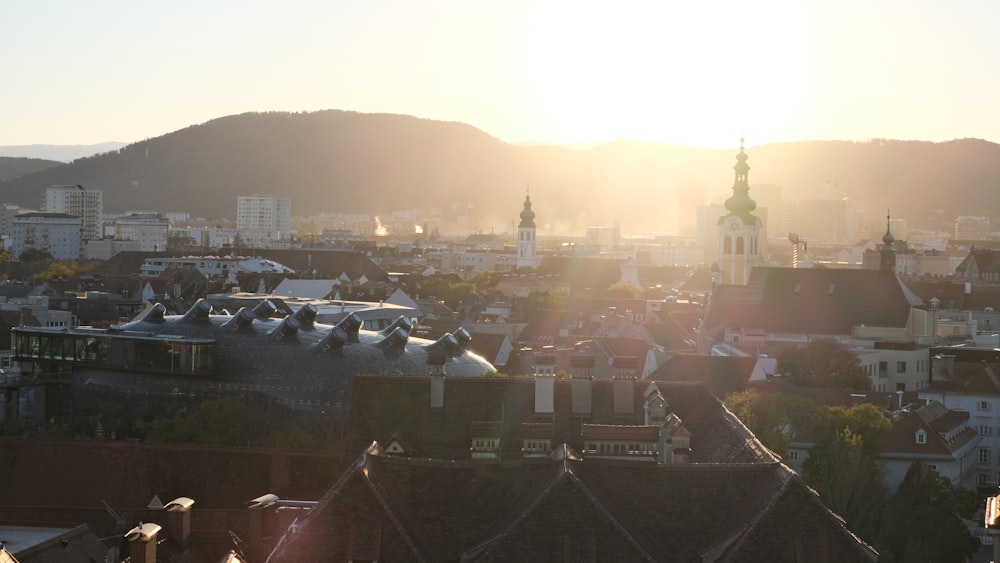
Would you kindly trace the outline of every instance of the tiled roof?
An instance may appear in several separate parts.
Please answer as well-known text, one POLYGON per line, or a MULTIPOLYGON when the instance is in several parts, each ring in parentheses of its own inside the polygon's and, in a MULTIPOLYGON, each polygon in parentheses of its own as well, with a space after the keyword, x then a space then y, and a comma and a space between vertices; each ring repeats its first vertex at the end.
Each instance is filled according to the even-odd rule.
MULTIPOLYGON (((536 422, 535 381, 531 378, 444 378, 444 407, 431 409, 431 377, 355 376, 353 386, 349 418, 348 447, 358 450, 376 440, 385 444, 394 433, 405 431, 414 456, 447 459, 467 459, 471 439, 469 421, 502 421, 499 455, 501 459, 521 459, 525 422, 536 422)), ((691 434, 691 461, 695 463, 753 463, 770 462, 776 459, 743 424, 700 384, 685 382, 655 383, 671 408, 691 434)), ((553 379, 553 414, 542 416, 553 425, 554 443, 565 443, 582 451, 581 424, 645 425, 643 404, 646 390, 653 382, 637 380, 591 380, 591 413, 582 417, 574 410, 571 379, 553 379), (616 409, 615 384, 632 387, 629 413, 616 409)))
POLYGON ((706 315, 705 326, 712 330, 724 327, 756 327, 772 332, 827 334, 850 334, 853 327, 862 325, 878 327, 905 327, 911 308, 923 303, 896 275, 886 275, 877 270, 849 269, 805 269, 765 267, 752 270, 748 286, 720 285, 711 300, 706 315))
POLYGON ((734 392, 742 390, 747 386, 757 361, 756 357, 717 356, 694 354, 674 354, 647 378, 658 381, 696 381, 702 383, 717 397, 721 399, 734 392))
POLYGON ((361 559, 391 561, 681 561, 874 562, 876 554, 846 530, 842 521, 828 511, 792 471, 778 463, 756 464, 662 465, 579 458, 571 448, 559 447, 549 458, 509 463, 401 458, 384 455, 376 443, 346 471, 294 534, 288 533, 268 560, 272 562, 361 559))
POLYGON ((883 452, 888 455, 903 453, 919 454, 925 456, 950 456, 979 436, 976 430, 966 426, 949 441, 944 434, 968 419, 968 412, 950 411, 935 400, 911 412, 901 414, 893 423, 892 429, 885 442, 883 452), (921 444, 916 443, 915 435, 920 428, 926 433, 926 442, 921 444))

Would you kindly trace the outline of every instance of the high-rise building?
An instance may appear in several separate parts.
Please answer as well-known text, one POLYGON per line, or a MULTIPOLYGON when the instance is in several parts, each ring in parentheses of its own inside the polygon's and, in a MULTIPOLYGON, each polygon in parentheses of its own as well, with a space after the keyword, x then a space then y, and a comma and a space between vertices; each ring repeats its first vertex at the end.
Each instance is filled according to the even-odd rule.
POLYGON ((520 214, 521 221, 518 226, 518 246, 517 267, 532 267, 538 264, 536 252, 536 226, 534 222, 535 214, 531 208, 530 194, 526 194, 522 212, 520 214))
POLYGON ((99 190, 88 189, 78 185, 58 185, 47 188, 45 194, 44 211, 47 213, 75 215, 82 220, 82 240, 100 240, 103 236, 102 228, 103 216, 103 192, 99 190))
POLYGON ((260 193, 252 196, 238 196, 237 201, 237 229, 244 240, 252 240, 273 241, 291 239, 291 199, 273 194, 260 193))
POLYGON ((743 145, 744 139, 740 138, 741 144, 734 169, 735 175, 732 196, 726 200, 724 204, 729 213, 718 219, 719 241, 719 266, 721 273, 721 283, 733 285, 747 285, 751 268, 763 265, 762 250, 762 241, 766 246, 766 235, 761 219, 752 213, 757 204, 749 195, 747 156, 743 145))

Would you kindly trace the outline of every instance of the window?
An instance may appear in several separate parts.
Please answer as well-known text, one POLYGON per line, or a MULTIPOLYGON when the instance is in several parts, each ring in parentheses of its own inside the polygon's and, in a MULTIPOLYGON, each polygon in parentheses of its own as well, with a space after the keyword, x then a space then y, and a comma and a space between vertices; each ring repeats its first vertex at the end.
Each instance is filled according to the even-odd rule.
POLYGON ((928 464, 928 468, 934 471, 937 471, 937 465, 935 464, 928 464))
POLYGON ((921 429, 916 432, 915 436, 915 440, 917 444, 927 444, 927 436, 926 432, 922 429, 921 429))
POLYGON ((994 484, 990 481, 990 475, 986 473, 979 473, 977 479, 977 485, 980 487, 989 487, 994 484))
POLYGON ((991 403, 988 401, 979 401, 979 410, 982 411, 991 411, 991 403))
POLYGON ((979 429, 979 434, 983 436, 991 436, 992 434, 992 427, 987 425, 980 425, 978 431, 979 429))
POLYGON ((789 460, 794 462, 799 460, 799 451, 795 450, 790 450, 789 453, 789 460))
POLYGON ((878 366, 879 371, 879 375, 883 377, 887 376, 888 369, 886 361, 879 361, 878 366))
POLYGON ((904 361, 897 361, 896 364, 896 372, 899 373, 905 373, 906 371, 906 362, 904 361))
POLYGON ((990 452, 989 448, 979 448, 978 453, 978 457, 977 459, 979 464, 990 464, 990 452))

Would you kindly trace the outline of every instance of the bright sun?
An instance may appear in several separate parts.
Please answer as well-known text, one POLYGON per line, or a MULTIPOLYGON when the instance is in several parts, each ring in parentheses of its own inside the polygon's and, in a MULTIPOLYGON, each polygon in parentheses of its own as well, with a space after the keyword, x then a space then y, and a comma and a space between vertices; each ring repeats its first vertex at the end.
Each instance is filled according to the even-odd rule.
POLYGON ((544 129, 542 134, 560 143, 595 143, 621 137, 709 147, 732 147, 743 132, 756 143, 771 140, 798 115, 810 75, 805 38, 795 38, 793 19, 799 17, 793 4, 778 12, 751 11, 742 3, 729 8, 747 12, 720 18, 720 7, 698 2, 653 2, 640 4, 595 4, 603 9, 553 2, 536 12, 528 48, 523 54, 532 73, 526 79, 535 96, 536 120, 544 129))

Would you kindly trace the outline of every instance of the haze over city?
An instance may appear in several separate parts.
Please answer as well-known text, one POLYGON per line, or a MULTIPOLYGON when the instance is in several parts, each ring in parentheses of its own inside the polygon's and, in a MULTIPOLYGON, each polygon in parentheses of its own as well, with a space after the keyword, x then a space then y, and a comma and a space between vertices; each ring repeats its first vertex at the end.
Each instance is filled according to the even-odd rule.
POLYGON ((1000 74, 990 71, 1000 48, 993 37, 993 24, 1000 19, 1000 4, 993 2, 846 2, 819 4, 784 1, 699 3, 662 2, 592 3, 513 1, 495 5, 442 0, 416 3, 223 2, 141 5, 120 1, 23 3, 7 9, 0 23, 0 45, 5 53, 0 69, 9 81, 0 110, 0 145, 136 142, 226 115, 252 111, 311 111, 329 108, 395 113, 471 124, 510 143, 589 144, 623 138, 709 147, 733 147, 742 133, 749 145, 800 140, 892 138, 937 141, 971 137, 1000 141, 1000 123, 984 118, 994 113, 993 93, 1000 89, 1000 74))

